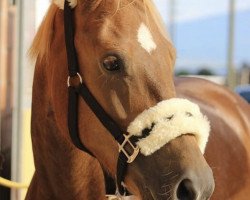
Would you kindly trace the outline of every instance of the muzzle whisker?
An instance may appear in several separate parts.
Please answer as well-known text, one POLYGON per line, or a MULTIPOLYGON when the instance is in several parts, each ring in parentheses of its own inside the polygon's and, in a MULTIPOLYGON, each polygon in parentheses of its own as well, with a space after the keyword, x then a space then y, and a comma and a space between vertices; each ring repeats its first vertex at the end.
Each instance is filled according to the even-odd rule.
POLYGON ((163 177, 171 175, 174 171, 171 171, 162 175, 163 177))

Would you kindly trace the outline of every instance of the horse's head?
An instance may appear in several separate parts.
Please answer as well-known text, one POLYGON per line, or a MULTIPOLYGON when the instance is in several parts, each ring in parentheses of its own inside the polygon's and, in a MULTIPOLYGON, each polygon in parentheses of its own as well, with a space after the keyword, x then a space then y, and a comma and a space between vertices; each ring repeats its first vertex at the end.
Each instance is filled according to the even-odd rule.
MULTIPOLYGON (((175 60, 175 52, 171 42, 165 31, 159 16, 150 0, 80 0, 71 2, 78 4, 74 6, 75 43, 81 74, 86 85, 104 109, 119 125, 123 130, 131 132, 135 135, 144 131, 148 132, 148 136, 140 140, 141 152, 133 163, 129 164, 124 183, 130 192, 144 199, 208 199, 212 193, 214 185, 212 173, 205 160, 199 147, 203 150, 206 142, 206 135, 202 146, 194 133, 199 123, 203 123, 203 118, 195 106, 186 102, 171 101, 158 105, 150 110, 146 110, 162 101, 175 98, 175 91, 173 81, 173 67, 175 60), (172 133, 177 129, 184 126, 188 127, 185 133, 177 134, 172 133), (196 114, 201 121, 188 120, 196 114)), ((117 143, 97 119, 95 115, 84 102, 80 100, 79 117, 79 124, 80 136, 84 144, 96 157, 103 166, 115 177, 118 152, 118 147, 117 143)), ((67 116, 67 103, 65 83, 67 79, 67 71, 63 27, 63 10, 56 10, 50 53, 54 55, 50 64, 54 65, 51 78, 55 112, 58 117, 58 123, 68 136, 66 120, 67 116)), ((50 9, 55 11, 55 5, 50 9)))

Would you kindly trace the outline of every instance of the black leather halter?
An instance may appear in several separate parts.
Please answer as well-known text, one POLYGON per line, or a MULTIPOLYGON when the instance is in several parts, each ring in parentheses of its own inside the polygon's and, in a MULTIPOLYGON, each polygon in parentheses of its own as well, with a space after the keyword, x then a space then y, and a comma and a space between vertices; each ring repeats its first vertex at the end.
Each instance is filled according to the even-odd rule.
POLYGON ((73 9, 69 6, 69 2, 65 0, 64 13, 64 20, 65 38, 67 55, 68 63, 68 69, 69 73, 68 84, 69 97, 68 102, 68 125, 70 136, 75 146, 81 150, 93 156, 93 155, 84 145, 80 139, 79 135, 78 124, 78 100, 79 94, 91 109, 96 116, 103 125, 111 134, 118 143, 119 145, 119 156, 117 164, 117 168, 116 183, 118 188, 121 195, 125 195, 127 191, 126 190, 122 183, 123 183, 125 177, 128 164, 134 161, 139 152, 139 148, 135 144, 136 138, 130 139, 128 135, 123 132, 113 119, 109 116, 91 93, 84 83, 80 74, 76 51, 74 43, 74 32, 73 9), (128 146, 134 151, 129 153, 125 150, 124 146, 128 146), (78 78, 79 85, 71 84, 72 80, 78 78))

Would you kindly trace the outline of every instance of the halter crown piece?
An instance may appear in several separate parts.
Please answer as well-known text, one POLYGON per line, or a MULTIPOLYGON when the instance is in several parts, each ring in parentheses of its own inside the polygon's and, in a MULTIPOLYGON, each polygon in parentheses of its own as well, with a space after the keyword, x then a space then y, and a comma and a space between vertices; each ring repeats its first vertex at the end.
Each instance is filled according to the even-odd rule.
POLYGON ((63 1, 65 0, 53 0, 60 8, 64 9, 64 16, 65 38, 69 76, 67 81, 68 85, 69 98, 68 105, 68 126, 71 139, 75 146, 81 150, 91 155, 92 154, 84 145, 79 136, 78 123, 78 97, 81 96, 82 98, 102 124, 110 133, 117 142, 119 149, 119 155, 117 165, 116 181, 119 193, 123 195, 127 194, 125 186, 123 182, 124 181, 128 165, 135 160, 139 153, 143 154, 145 156, 149 156, 174 139, 182 135, 191 134, 195 136, 198 144, 202 153, 204 153, 210 130, 210 124, 206 117, 200 111, 199 106, 185 99, 174 98, 172 99, 162 101, 137 116, 134 121, 129 124, 126 134, 115 121, 111 118, 97 101, 83 81, 79 72, 79 68, 74 41, 74 29, 73 16, 74 8, 77 4, 77 0, 63 1), (78 77, 79 81, 79 85, 75 86, 71 85, 71 77, 78 77), (132 151, 128 152, 125 148, 129 146, 132 151))

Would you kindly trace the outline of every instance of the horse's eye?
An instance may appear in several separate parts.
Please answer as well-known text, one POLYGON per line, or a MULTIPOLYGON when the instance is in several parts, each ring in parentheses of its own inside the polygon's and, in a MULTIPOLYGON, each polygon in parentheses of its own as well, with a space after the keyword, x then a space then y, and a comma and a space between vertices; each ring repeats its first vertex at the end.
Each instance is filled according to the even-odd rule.
POLYGON ((121 69, 122 67, 122 63, 121 59, 117 58, 119 57, 113 56, 109 56, 104 59, 102 64, 105 69, 109 71, 117 71, 121 69))

